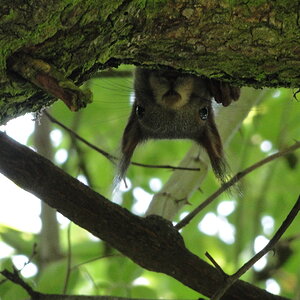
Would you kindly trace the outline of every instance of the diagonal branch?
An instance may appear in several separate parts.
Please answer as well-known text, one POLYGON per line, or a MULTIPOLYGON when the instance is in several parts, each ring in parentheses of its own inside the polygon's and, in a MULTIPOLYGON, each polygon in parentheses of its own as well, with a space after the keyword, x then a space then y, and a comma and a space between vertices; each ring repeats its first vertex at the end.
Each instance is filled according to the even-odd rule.
POLYGON ((185 226, 201 211, 207 206, 211 203, 220 195, 225 191, 238 182, 242 178, 256 169, 272 161, 296 150, 300 148, 300 142, 295 142, 292 146, 277 152, 254 164, 240 172, 239 172, 217 190, 211 195, 203 202, 191 212, 174 227, 179 230, 185 226))
POLYGON ((296 217, 300 210, 300 195, 295 204, 282 224, 273 237, 264 248, 255 255, 239 269, 233 275, 226 277, 225 282, 223 288, 222 286, 210 300, 219 300, 230 286, 252 267, 257 261, 274 248, 277 243, 282 236, 286 231, 296 217))
MULTIPOLYGON (((113 203, 69 175, 27 147, 16 142, 3 133, 0 133, 0 172, 13 181, 22 188, 32 193, 80 226, 110 244, 139 265, 149 270, 164 273, 176 279, 185 285, 206 296, 211 297, 215 292, 217 287, 222 286, 223 277, 215 268, 199 258, 187 249, 181 236, 169 221, 157 216, 150 216, 145 219, 134 215, 127 210, 113 203)), ((287 298, 274 295, 238 279, 230 288, 221 300, 253 300, 257 299, 272 300, 283 300, 287 298)))
POLYGON ((23 281, 23 280, 19 275, 19 271, 14 268, 13 267, 13 272, 11 272, 7 270, 0 271, 1 276, 2 275, 9 280, 19 285, 24 289, 25 289, 28 294, 33 298, 31 299, 37 299, 39 295, 39 293, 34 291, 27 283, 23 281))

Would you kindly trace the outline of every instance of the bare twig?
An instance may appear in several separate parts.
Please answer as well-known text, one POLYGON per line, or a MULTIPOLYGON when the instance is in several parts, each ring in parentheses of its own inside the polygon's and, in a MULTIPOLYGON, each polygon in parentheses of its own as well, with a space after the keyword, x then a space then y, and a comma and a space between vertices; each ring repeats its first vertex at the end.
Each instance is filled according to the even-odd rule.
MULTIPOLYGON (((20 276, 17 270, 14 270, 14 272, 11 272, 7 270, 2 270, 4 271, 0 271, 0 275, 1 274, 6 278, 11 281, 20 286, 29 294, 32 300, 87 300, 147 300, 143 298, 127 298, 123 297, 107 296, 94 296, 78 295, 74 295, 52 294, 45 294, 34 291, 31 286, 28 285, 20 276)), ((157 299, 152 299, 155 300, 157 299)))
MULTIPOLYGON (((45 114, 50 120, 52 122, 58 125, 89 147, 101 154, 109 160, 115 165, 118 158, 114 156, 100 148, 92 144, 83 138, 75 132, 66 126, 49 114, 49 113, 45 112, 45 114)), ((179 170, 198 171, 201 169, 197 168, 191 168, 179 167, 168 165, 158 165, 144 164, 135 162, 131 162, 131 164, 136 166, 150 168, 157 168, 164 169, 179 170)))
POLYGON ((213 264, 218 271, 224 276, 224 278, 228 276, 223 270, 213 257, 207 252, 206 251, 205 255, 213 264))
POLYGON ((264 248, 255 255, 247 262, 235 273, 231 276, 225 277, 225 283, 210 300, 219 300, 231 286, 261 258, 267 253, 274 248, 274 247, 296 217, 300 209, 300 195, 295 204, 286 218, 282 224, 273 237, 264 248))
POLYGON ((17 269, 13 268, 13 272, 11 272, 7 270, 0 271, 0 272, 4 277, 13 282, 16 284, 20 285, 23 289, 25 289, 30 296, 34 299, 38 299, 38 297, 40 294, 32 289, 19 275, 19 271, 17 269))
POLYGON ((106 258, 119 257, 124 257, 124 255, 120 254, 111 254, 109 255, 104 255, 89 259, 89 260, 79 263, 71 267, 73 268, 70 269, 74 270, 72 269, 78 268, 86 264, 88 264, 92 262, 106 258))
POLYGON ((22 268, 19 272, 23 270, 27 265, 31 263, 33 259, 37 254, 37 243, 35 243, 34 242, 33 247, 32 253, 27 262, 25 262, 23 267, 22 268))
MULTIPOLYGON (((78 159, 78 163, 79 171, 82 172, 86 180, 88 185, 92 188, 95 188, 90 172, 87 166, 86 160, 84 154, 78 142, 78 140, 74 135, 70 135, 71 142, 70 143, 68 152, 74 150, 76 151, 78 159)), ((71 130, 74 132, 76 132, 80 125, 82 115, 82 111, 78 111, 74 116, 72 123, 71 130)), ((70 161, 71 156, 69 154, 68 157, 66 161, 61 165, 62 169, 66 170, 67 165, 70 161)))
POLYGON ((185 226, 201 211, 207 206, 211 203, 221 194, 226 190, 232 186, 242 178, 256 169, 274 160, 287 154, 300 148, 300 143, 298 140, 295 144, 283 150, 269 156, 238 173, 234 176, 227 182, 221 186, 218 190, 211 195, 203 202, 178 223, 177 223, 175 227, 178 231, 185 226))
POLYGON ((34 242, 33 249, 31 256, 30 256, 28 261, 24 263, 24 265, 20 270, 16 269, 14 265, 11 267, 13 268, 13 272, 11 272, 7 270, 0 271, 0 275, 1 274, 6 278, 0 281, 0 285, 4 283, 8 280, 9 280, 13 282, 22 286, 28 293, 30 296, 38 294, 26 283, 22 280, 19 274, 27 265, 31 263, 32 260, 37 253, 37 244, 35 243, 34 242))
POLYGON ((1 274, 7 279, 20 286, 30 295, 31 299, 36 300, 76 300, 80 299, 85 300, 147 300, 143 298, 127 298, 123 297, 107 296, 95 296, 75 295, 53 294, 44 294, 33 290, 31 286, 26 283, 20 276, 18 270, 14 269, 13 273, 7 270, 0 271, 0 275, 1 274))
POLYGON ((97 147, 86 140, 80 136, 75 132, 60 122, 49 114, 50 113, 45 112, 45 115, 49 118, 51 122, 58 125, 82 142, 88 146, 89 147, 98 152, 104 156, 113 163, 115 164, 115 162, 117 158, 113 156, 107 152, 97 147))

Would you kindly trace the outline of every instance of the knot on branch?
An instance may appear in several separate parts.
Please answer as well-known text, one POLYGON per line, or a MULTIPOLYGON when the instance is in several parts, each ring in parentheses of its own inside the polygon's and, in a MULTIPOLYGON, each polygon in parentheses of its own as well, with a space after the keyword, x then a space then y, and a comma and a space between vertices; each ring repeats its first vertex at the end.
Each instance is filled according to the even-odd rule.
POLYGON ((182 237, 172 224, 172 222, 160 216, 156 215, 150 215, 145 218, 145 219, 148 224, 152 229, 153 231, 157 232, 158 235, 163 236, 165 240, 171 244, 177 244, 181 247, 185 247, 184 241, 182 237))

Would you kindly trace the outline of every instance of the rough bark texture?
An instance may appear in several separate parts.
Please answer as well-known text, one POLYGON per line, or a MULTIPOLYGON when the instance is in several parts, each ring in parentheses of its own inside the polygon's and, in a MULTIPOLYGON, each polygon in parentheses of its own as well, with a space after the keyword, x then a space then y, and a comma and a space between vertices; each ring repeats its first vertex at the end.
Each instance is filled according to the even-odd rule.
MULTIPOLYGON (((109 243, 121 252, 146 269, 167 274, 173 277, 187 286, 209 297, 213 295, 222 284, 224 279, 220 272, 185 248, 184 242, 181 236, 174 228, 171 222, 157 216, 150 216, 145 219, 134 215, 125 209, 109 201, 63 171, 30 149, 14 141, 3 133, 0 133, 0 172, 12 180, 22 188, 32 193, 89 232, 109 243)), ((274 295, 242 281, 237 281, 222 298, 222 300, 255 300, 259 299, 270 300, 283 300, 287 298, 274 295)))
POLYGON ((299 87, 300 47, 299 13, 300 7, 299 1, 235 1, 223 0, 219 1, 201 0, 188 1, 156 0, 58 0, 20 1, 0 0, 1 9, 0 24, 0 124, 27 111, 36 111, 51 103, 54 99, 13 72, 10 67, 17 52, 22 52, 51 64, 79 85, 98 70, 123 63, 144 64, 154 66, 170 66, 203 75, 233 82, 239 85, 281 87, 299 87))

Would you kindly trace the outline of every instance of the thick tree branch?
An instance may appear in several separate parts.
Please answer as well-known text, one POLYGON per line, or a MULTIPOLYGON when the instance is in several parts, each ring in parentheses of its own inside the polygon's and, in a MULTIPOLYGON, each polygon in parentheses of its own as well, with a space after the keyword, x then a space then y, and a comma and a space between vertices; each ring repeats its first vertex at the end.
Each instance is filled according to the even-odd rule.
MULTIPOLYGON (((0 37, 0 84, 0 124, 26 111, 36 111, 54 101, 46 93, 13 72, 15 57, 25 54, 51 65, 60 72, 63 77, 79 85, 101 69, 117 66, 122 63, 143 64, 154 66, 167 66, 242 85, 258 87, 299 87, 299 9, 300 5, 298 0, 282 1, 269 1, 187 0, 177 1, 169 0, 151 1, 129 0, 80 0, 76 1, 40 0, 31 5, 26 2, 22 6, 16 5, 14 1, 1 0, 0 37)), ((45 85, 38 79, 38 85, 58 96, 62 94, 66 99, 65 91, 60 88, 53 93, 53 88, 49 89, 49 82, 45 85)))
MULTIPOLYGON (((100 238, 106 241, 121 252, 146 269, 167 274, 193 289, 210 298, 223 283, 223 277, 214 267, 203 261, 186 249, 182 238, 170 222, 157 216, 150 216, 146 218, 139 217, 111 202, 67 174, 47 160, 28 148, 14 141, 5 134, 0 132, 0 171, 22 188, 32 193, 53 207, 80 226, 100 238)), ((282 297, 274 295, 242 281, 237 281, 223 296, 222 300, 255 300, 259 299, 270 300, 287 299, 282 297)))

